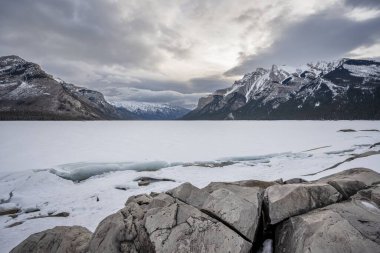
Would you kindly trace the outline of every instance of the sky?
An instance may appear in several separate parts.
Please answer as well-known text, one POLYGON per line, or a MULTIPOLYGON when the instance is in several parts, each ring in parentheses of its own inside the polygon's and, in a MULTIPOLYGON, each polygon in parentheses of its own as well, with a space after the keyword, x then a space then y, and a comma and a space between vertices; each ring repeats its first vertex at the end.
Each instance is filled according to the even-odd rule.
POLYGON ((245 73, 252 72, 258 67, 268 67, 274 64, 296 66, 320 60, 335 60, 343 57, 362 58, 380 58, 380 0, 190 0, 0 0, 0 55, 17 55, 42 66, 45 71, 68 82, 100 91, 112 102, 134 101, 164 103, 193 108, 200 97, 219 89, 228 87, 245 73))

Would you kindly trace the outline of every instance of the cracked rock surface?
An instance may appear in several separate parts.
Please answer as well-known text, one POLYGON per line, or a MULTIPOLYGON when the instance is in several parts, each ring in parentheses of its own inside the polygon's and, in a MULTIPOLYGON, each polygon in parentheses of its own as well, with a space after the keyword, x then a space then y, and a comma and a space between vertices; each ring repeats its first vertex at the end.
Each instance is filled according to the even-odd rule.
POLYGON ((109 252, 114 253, 193 252, 255 252, 262 245, 274 243, 275 253, 299 253, 303 252, 322 253, 358 252, 363 253, 380 253, 380 174, 368 169, 355 168, 310 182, 295 179, 285 183, 250 180, 235 182, 214 182, 201 189, 187 183, 181 185, 165 193, 142 194, 130 197, 126 202, 124 208, 104 219, 92 235, 87 229, 80 227, 58 227, 32 235, 11 251, 13 252, 61 252, 88 253, 109 252))
POLYGON ((380 212, 379 205, 372 201, 371 196, 379 193, 380 186, 374 186, 374 187, 354 195, 350 200, 324 207, 305 214, 293 217, 284 222, 277 227, 276 232, 277 241, 275 247, 276 252, 284 253, 323 252, 328 253, 349 252, 376 253, 380 253, 380 212))

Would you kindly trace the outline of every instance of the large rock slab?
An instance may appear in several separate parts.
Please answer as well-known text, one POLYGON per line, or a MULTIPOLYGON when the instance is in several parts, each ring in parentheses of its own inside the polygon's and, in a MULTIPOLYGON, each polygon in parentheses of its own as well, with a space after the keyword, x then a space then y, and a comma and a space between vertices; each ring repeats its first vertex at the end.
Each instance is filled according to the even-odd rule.
POLYGON ((84 227, 76 226, 69 227, 63 226, 57 226, 56 228, 50 229, 34 234, 30 236, 13 249, 12 248, 11 253, 23 253, 27 252, 32 253, 48 253, 52 252, 61 253, 65 253, 69 252, 74 253, 82 253, 87 252, 87 248, 91 237, 91 232, 84 227))
POLYGON ((258 226, 261 213, 263 193, 263 189, 258 187, 247 187, 236 184, 221 183, 217 183, 210 185, 203 189, 200 189, 188 183, 185 183, 167 192, 172 196, 181 200, 188 204, 196 207, 211 216, 221 221, 230 227, 243 237, 252 242, 254 241, 258 226))
POLYGON ((276 233, 275 252, 286 253, 300 253, 307 252, 324 253, 353 252, 370 253, 380 253, 380 210, 377 204, 359 194, 350 200, 335 204, 319 209, 313 211, 309 213, 293 217, 277 226, 276 233))
POLYGON ((313 184, 294 184, 274 185, 267 188, 264 196, 264 200, 267 218, 270 224, 275 224, 287 218, 308 212, 314 209, 335 203, 342 199, 342 196, 335 188, 328 184, 322 183, 317 183, 313 184))
POLYGON ((230 228, 218 220, 211 217, 193 206, 187 204, 166 194, 161 193, 157 195, 144 197, 141 195, 135 198, 130 198, 127 202, 126 207, 102 221, 94 233, 89 245, 89 252, 203 252, 249 252, 251 248, 252 244, 230 228))
POLYGON ((167 192, 170 195, 188 204, 198 208, 202 208, 203 205, 206 200, 209 196, 209 193, 206 191, 198 188, 189 183, 185 183, 167 192))
POLYGON ((380 174, 372 170, 364 168, 355 168, 347 170, 317 180, 317 182, 322 183, 327 183, 331 185, 339 191, 343 196, 346 199, 355 194, 359 191, 376 183, 380 183, 380 174))

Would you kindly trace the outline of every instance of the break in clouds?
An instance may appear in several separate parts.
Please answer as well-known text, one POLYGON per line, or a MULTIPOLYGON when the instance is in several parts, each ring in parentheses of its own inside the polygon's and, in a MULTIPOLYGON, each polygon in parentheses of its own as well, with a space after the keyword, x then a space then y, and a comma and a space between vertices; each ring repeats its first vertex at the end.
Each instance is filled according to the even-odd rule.
POLYGON ((35 0, 2 0, 0 6, 0 55, 16 54, 25 59, 40 64, 46 71, 67 81, 101 91, 112 101, 137 101, 170 103, 190 108, 195 105, 199 97, 214 90, 228 86, 241 75, 261 66, 266 67, 272 64, 286 64, 294 66, 317 60, 329 60, 344 57, 364 58, 380 56, 380 1, 376 0, 357 1, 353 0, 294 0, 290 1, 272 0, 238 0, 131 0, 127 1, 107 0, 35 0))

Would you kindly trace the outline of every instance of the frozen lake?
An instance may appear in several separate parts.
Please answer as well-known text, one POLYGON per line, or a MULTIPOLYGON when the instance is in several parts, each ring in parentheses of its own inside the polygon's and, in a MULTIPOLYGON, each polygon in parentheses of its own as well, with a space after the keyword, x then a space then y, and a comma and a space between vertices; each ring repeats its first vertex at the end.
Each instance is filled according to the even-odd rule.
POLYGON ((59 225, 81 225, 93 230, 100 220, 123 207, 124 203, 129 196, 152 191, 165 191, 187 181, 201 188, 212 181, 229 181, 251 179, 270 180, 300 177, 311 180, 342 170, 355 167, 366 167, 380 172, 380 155, 376 154, 344 163, 332 169, 317 173, 357 154, 380 150, 380 146, 371 146, 380 140, 380 125, 380 121, 187 121, 98 121, 96 122, 0 122, 0 199, 7 199, 10 192, 14 193, 9 203, 0 204, 0 209, 7 205, 17 206, 23 211, 16 219, 0 215, 0 252, 7 252, 18 243, 32 233, 59 225), (175 181, 158 182, 145 186, 138 186, 135 179, 142 176, 171 179, 175 181), (35 216, 64 211, 71 214, 68 218, 51 218, 27 219, 35 216), (29 213, 23 212, 32 208, 40 211, 29 213), (21 225, 5 228, 16 222, 22 222, 21 225), (340 132, 341 129, 355 129, 351 132, 340 132))
POLYGON ((111 121, 99 121, 95 122, 0 122, 0 172, 10 172, 34 169, 50 168, 62 164, 82 162, 134 162, 155 161, 178 162, 207 161, 227 157, 253 156, 287 152, 298 152, 317 147, 331 145, 331 150, 339 149, 353 142, 363 144, 369 143, 380 134, 375 132, 337 133, 340 129, 352 128, 358 130, 375 129, 380 128, 380 121, 221 121, 217 122, 207 121, 111 121))

